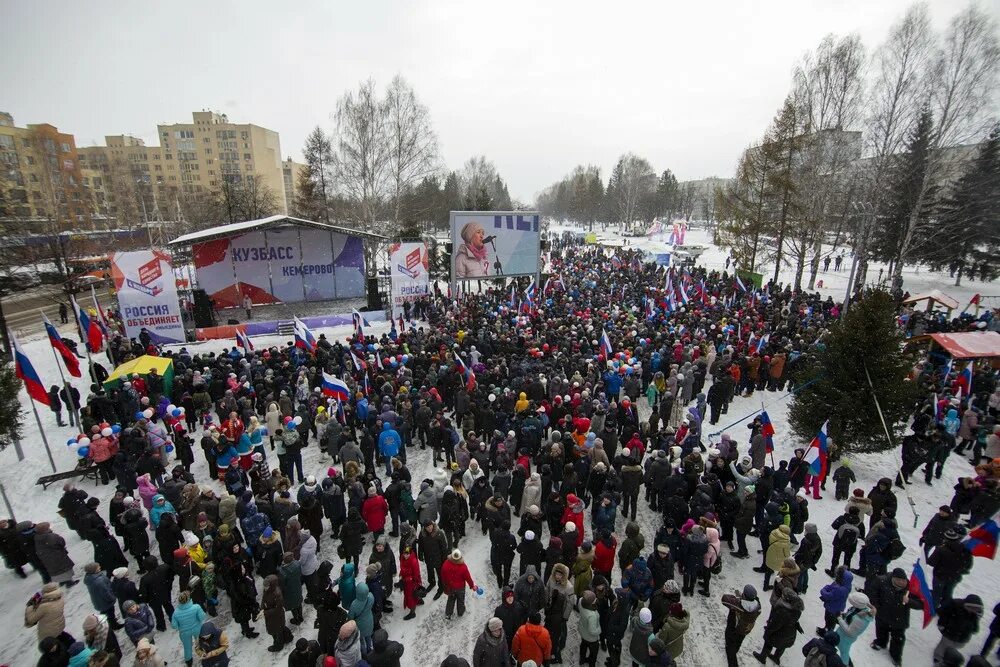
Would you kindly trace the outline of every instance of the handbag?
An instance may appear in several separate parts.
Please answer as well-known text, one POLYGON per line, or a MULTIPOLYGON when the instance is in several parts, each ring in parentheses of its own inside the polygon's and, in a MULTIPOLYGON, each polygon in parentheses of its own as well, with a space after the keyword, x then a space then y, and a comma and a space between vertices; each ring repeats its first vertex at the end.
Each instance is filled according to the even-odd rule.
POLYGON ((717 548, 713 545, 710 546, 716 553, 716 558, 714 562, 710 568, 710 572, 715 575, 721 574, 723 567, 722 557, 717 548))

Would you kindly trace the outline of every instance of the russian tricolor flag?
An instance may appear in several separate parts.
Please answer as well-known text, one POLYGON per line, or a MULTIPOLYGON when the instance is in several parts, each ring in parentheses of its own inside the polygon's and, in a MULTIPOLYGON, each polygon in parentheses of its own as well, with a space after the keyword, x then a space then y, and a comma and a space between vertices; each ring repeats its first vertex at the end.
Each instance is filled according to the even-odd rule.
POLYGON ((757 354, 761 354, 764 347, 768 344, 769 340, 769 332, 759 338, 756 345, 756 350, 757 354))
POLYGON ((960 389, 964 390, 967 395, 971 395, 971 389, 973 377, 973 361, 969 361, 967 365, 958 376, 956 383, 960 389))
POLYGON ((321 389, 323 395, 335 398, 341 401, 345 401, 349 399, 349 391, 347 385, 340 379, 323 371, 321 389))
POLYGON ((923 627, 926 628, 935 616, 936 612, 932 590, 928 584, 922 567, 918 560, 914 565, 909 581, 909 591, 910 595, 920 600, 923 605, 923 627))
POLYGON ((994 559, 997 553, 998 539, 1000 536, 1000 528, 996 521, 996 517, 994 517, 970 531, 967 537, 963 542, 964 546, 974 556, 994 559))
POLYGON ((361 361, 352 349, 350 352, 351 359, 356 370, 361 370, 366 368, 365 362, 361 361))
POLYGON ((823 425, 810 444, 804 455, 804 459, 809 465, 811 475, 825 478, 827 472, 828 434, 828 420, 823 425))
POLYGON ((600 339, 600 346, 605 355, 607 359, 610 359, 613 354, 613 348, 610 339, 607 334, 606 330, 602 330, 602 333, 600 339))
POLYGON ((48 394, 38 374, 28 358, 21 348, 12 330, 8 335, 13 349, 16 377, 21 379, 29 396, 36 401, 45 405, 50 406, 48 394))
POLYGON ((71 303, 77 315, 81 331, 81 336, 88 344, 91 352, 99 352, 103 346, 103 335, 101 329, 95 320, 91 319, 84 309, 81 308, 73 296, 70 296, 71 303))
POLYGON ((64 362, 69 373, 74 377, 81 377, 81 372, 78 359, 62 340, 60 334, 43 313, 44 325, 51 345, 57 351, 64 362))
POLYGON ((352 316, 356 332, 356 335, 360 341, 365 341, 365 336, 363 326, 371 326, 369 322, 362 316, 360 312, 353 308, 352 312, 352 316))
POLYGON ((683 281, 679 284, 679 291, 681 300, 684 305, 688 305, 689 301, 689 296, 685 287, 683 281))
POLYGON ((295 346, 310 352, 315 352, 316 348, 316 338, 308 327, 296 316, 294 319, 294 334, 295 346))
POLYGON ((526 297, 529 303, 533 302, 536 290, 536 284, 534 278, 532 278, 525 292, 526 297))
POLYGON ((101 330, 104 337, 109 339, 109 323, 106 315, 99 303, 97 298, 95 289, 93 285, 91 285, 91 293, 94 309, 97 314, 97 324, 101 330))
POLYGON ((734 274, 735 285, 740 291, 745 292, 748 290, 738 274, 734 274))
POLYGON ((236 334, 236 342, 237 346, 243 349, 245 353, 253 351, 254 347, 248 336, 244 331, 237 329, 236 334))
POLYGON ((765 450, 767 454, 773 452, 774 448, 773 436, 776 434, 772 423, 766 410, 761 411, 761 434, 765 440, 765 450))

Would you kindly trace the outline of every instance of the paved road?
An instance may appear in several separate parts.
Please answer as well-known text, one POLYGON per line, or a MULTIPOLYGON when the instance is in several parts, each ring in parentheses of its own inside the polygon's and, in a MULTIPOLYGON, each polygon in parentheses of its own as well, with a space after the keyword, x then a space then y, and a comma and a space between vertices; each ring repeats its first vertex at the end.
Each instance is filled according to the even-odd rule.
MULTIPOLYGON (((25 340, 44 336, 39 309, 64 333, 79 338, 71 332, 75 331, 72 314, 70 314, 70 325, 59 325, 59 303, 67 298, 59 286, 50 285, 34 288, 23 293, 6 297, 2 303, 7 326, 25 340)), ((96 289, 99 302, 103 308, 113 307, 113 300, 106 288, 96 289)), ((86 308, 90 302, 89 289, 76 296, 82 307, 86 308)))

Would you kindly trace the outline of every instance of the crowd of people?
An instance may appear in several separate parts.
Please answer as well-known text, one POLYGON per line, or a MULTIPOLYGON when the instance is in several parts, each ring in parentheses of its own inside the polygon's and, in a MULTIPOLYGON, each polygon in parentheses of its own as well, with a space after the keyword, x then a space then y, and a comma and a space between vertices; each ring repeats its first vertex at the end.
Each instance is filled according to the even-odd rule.
MULTIPOLYGON (((120 629, 134 649, 134 666, 163 666, 156 636, 177 631, 187 665, 228 665, 234 646, 226 625, 230 614, 244 642, 267 633, 272 653, 285 653, 289 666, 398 666, 405 651, 393 631, 443 603, 446 626, 465 615, 467 595, 483 598, 494 582, 474 581, 462 551, 486 541, 499 602, 471 650, 445 658, 444 667, 537 667, 557 664, 666 666, 682 662, 695 599, 715 596, 727 619, 716 650, 733 667, 745 641, 758 662, 778 662, 803 632, 811 636, 800 649, 806 665, 850 665, 853 644, 865 640, 900 665, 912 611, 924 607, 910 592, 897 520, 898 493, 923 464, 928 485, 940 477, 948 454, 971 455, 969 470, 921 533, 941 629, 934 664, 958 666, 988 607, 978 594, 954 595, 974 561, 962 542, 967 530, 1000 511, 1000 391, 994 371, 976 372, 971 402, 954 399, 960 380, 929 361, 915 368, 912 379, 927 388, 902 447, 900 475, 861 489, 850 463, 831 442, 832 500, 845 508, 830 527, 810 522, 809 503, 821 501, 828 479, 811 474, 804 448, 776 463, 758 415, 742 440, 711 434, 737 396, 788 391, 801 360, 820 349, 839 307, 834 301, 774 285, 744 293, 728 274, 697 269, 667 273, 627 248, 610 257, 599 249, 570 245, 550 258, 555 280, 518 305, 505 288, 452 299, 438 293, 419 302, 412 312, 426 320, 396 323, 380 337, 331 342, 321 335, 313 352, 290 344, 247 353, 235 348, 217 354, 151 350, 172 357, 175 379, 138 375, 107 391, 95 383, 79 414, 88 454, 115 495, 107 504, 71 483, 64 487, 57 510, 76 537, 58 535, 49 523, 0 521, 0 549, 9 568, 23 578, 29 564, 45 585, 25 606, 24 625, 36 628, 41 666, 121 665, 120 629), (80 574, 65 540, 90 541, 94 560, 81 568, 93 613, 67 620, 64 596, 80 574), (345 379, 349 400, 327 397, 322 372, 345 379), (807 604, 823 607, 824 625, 807 631, 798 622, 807 604), (723 571, 745 578, 734 591, 711 588, 723 571), (683 284, 684 304, 671 310, 663 285, 683 284), (304 469, 302 451, 318 448, 326 469, 304 469), (410 461, 429 457, 428 475, 411 472, 410 461), (657 517, 655 532, 643 531, 642 515, 657 517), (759 560, 754 582, 740 561, 759 560), (314 629, 302 626, 307 607, 315 609, 314 629)), ((984 666, 1000 632, 997 605, 986 644, 967 663, 984 666)), ((115 355, 122 361, 155 345, 118 340, 115 355)))

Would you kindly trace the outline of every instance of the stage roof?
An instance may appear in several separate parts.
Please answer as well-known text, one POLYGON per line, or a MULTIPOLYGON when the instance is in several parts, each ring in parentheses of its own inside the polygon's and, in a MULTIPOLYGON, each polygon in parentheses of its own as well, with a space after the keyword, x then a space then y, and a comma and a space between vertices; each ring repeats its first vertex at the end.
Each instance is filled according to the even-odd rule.
POLYGON ((170 241, 169 246, 188 246, 193 244, 236 235, 256 230, 280 226, 304 226, 335 231, 346 235, 363 237, 370 240, 387 241, 388 237, 358 230, 282 215, 275 215, 266 218, 218 226, 184 235, 170 241))
POLYGON ((955 359, 995 358, 1000 356, 1000 333, 991 331, 979 332, 935 333, 929 336, 955 359))

